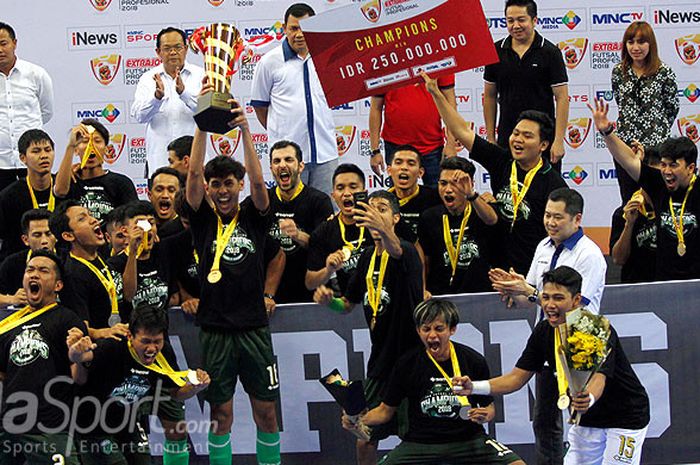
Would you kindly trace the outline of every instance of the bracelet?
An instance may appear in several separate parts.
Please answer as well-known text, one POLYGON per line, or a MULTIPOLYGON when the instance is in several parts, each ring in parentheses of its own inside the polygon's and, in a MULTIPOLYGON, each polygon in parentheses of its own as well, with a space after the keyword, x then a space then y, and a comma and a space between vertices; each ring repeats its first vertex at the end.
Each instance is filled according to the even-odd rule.
POLYGON ((610 123, 608 127, 606 129, 602 130, 599 131, 602 136, 606 137, 610 135, 615 129, 615 128, 614 124, 610 123))
POLYGON ((466 197, 466 200, 472 202, 476 200, 479 196, 479 193, 475 191, 472 196, 470 196, 466 197))
POLYGON ((491 391, 490 383, 487 379, 483 381, 472 381, 472 395, 489 395, 491 391))
POLYGON ((595 403, 596 401, 595 396, 591 393, 589 393, 589 400, 590 400, 588 408, 590 409, 595 403))
POLYGON ((371 154, 372 156, 381 154, 381 150, 378 148, 373 150, 372 149, 371 154))
POLYGON ((275 295, 270 293, 265 293, 264 296, 266 298, 273 300, 275 299, 275 295))
POLYGON ((345 311, 345 305, 342 299, 337 297, 335 297, 329 302, 328 306, 331 310, 337 313, 344 313, 345 311))

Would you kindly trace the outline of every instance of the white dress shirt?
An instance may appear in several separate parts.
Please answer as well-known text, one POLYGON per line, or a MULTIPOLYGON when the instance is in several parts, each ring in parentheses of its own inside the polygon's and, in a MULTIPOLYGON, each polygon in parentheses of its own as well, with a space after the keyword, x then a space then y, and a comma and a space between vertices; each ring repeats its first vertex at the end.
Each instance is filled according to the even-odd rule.
POLYGON ((193 115, 197 105, 197 97, 201 88, 204 75, 203 68, 185 62, 181 75, 185 88, 181 95, 177 93, 175 79, 166 73, 162 64, 143 74, 140 79, 136 89, 134 101, 131 107, 131 115, 137 122, 146 124, 146 141, 147 159, 150 173, 163 166, 168 166, 167 146, 170 142, 182 135, 194 135, 195 125, 193 115), (153 76, 159 74, 164 85, 164 96, 160 100, 155 97, 156 86, 153 76))
POLYGON ((41 67, 18 58, 8 77, 0 71, 0 169, 10 169, 25 168, 19 159, 18 140, 23 133, 30 129, 41 129, 44 123, 48 122, 53 115, 53 88, 52 81, 48 73, 41 67))

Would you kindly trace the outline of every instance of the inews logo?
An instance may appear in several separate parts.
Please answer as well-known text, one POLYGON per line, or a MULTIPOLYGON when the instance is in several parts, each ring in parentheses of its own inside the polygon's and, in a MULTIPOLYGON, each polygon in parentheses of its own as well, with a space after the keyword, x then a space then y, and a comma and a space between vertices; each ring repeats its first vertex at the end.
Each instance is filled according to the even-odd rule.
POLYGON ((114 54, 112 55, 107 55, 94 58, 90 61, 90 65, 93 75, 97 81, 106 86, 110 84, 114 79, 118 72, 122 59, 121 55, 114 54))

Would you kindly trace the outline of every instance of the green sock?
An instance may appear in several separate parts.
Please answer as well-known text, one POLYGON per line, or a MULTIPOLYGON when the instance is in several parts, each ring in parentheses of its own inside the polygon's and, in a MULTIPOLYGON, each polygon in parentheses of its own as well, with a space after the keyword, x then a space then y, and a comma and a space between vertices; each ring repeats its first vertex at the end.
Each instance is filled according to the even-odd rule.
POLYGON ((230 437, 230 432, 223 435, 216 435, 210 431, 208 435, 209 457, 209 461, 210 465, 232 465, 232 453, 230 437))
POLYGON ((189 450, 187 440, 173 441, 166 439, 164 447, 163 460, 163 465, 189 465, 189 450))
POLYGON ((272 433, 268 433, 257 430, 256 450, 257 460, 259 465, 279 465, 281 462, 280 447, 280 437, 279 432, 272 433))

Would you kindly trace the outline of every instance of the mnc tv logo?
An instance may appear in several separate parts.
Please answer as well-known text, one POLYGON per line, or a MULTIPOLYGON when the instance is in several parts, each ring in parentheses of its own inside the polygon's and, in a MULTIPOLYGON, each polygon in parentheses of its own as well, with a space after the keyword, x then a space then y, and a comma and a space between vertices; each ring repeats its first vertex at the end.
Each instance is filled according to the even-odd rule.
POLYGON ((111 134, 109 143, 105 149, 104 154, 104 159, 108 164, 112 164, 117 161, 123 150, 127 139, 126 134, 117 133, 119 134, 111 134))
POLYGON ((677 122, 679 131, 680 131, 681 135, 689 138, 695 143, 700 142, 700 114, 696 114, 679 118, 677 122))
POLYGON ((381 2, 378 0, 369 0, 361 5, 361 11, 365 18, 372 23, 376 23, 380 19, 381 11, 381 2))
POLYGON ((588 38, 574 38, 558 43, 558 47, 561 51, 567 68, 574 69, 581 63, 585 55, 588 44, 588 38))
POLYGON ((700 56, 700 34, 692 34, 675 39, 675 45, 676 51, 683 62, 689 65, 693 65, 697 61, 700 56))
POLYGON ((224 134, 210 134, 210 142, 216 154, 220 156, 232 157, 236 151, 241 139, 241 131, 237 128, 235 128, 224 134))
POLYGON ((109 6, 112 0, 90 0, 90 4, 98 11, 102 11, 106 10, 109 6))
POLYGON ((349 150, 352 145, 354 141, 357 129, 356 126, 347 125, 345 126, 338 126, 335 128, 336 134, 336 140, 338 152, 339 156, 343 156, 349 150))
POLYGON ((591 125, 591 118, 584 117, 571 120, 568 123, 565 135, 565 140, 569 146, 575 149, 580 147, 585 141, 589 133, 591 125))
POLYGON ((115 54, 111 55, 107 55, 94 58, 90 61, 90 64, 93 75, 97 81, 106 86, 111 83, 118 72, 122 59, 121 55, 115 54))
POLYGON ((696 84, 692 83, 683 89, 679 89, 679 96, 685 99, 692 104, 696 102, 700 96, 700 90, 696 84))
POLYGON ((589 176, 588 172, 582 167, 577 165, 573 169, 568 172, 564 172, 564 178, 568 178, 577 185, 581 185, 589 176))

